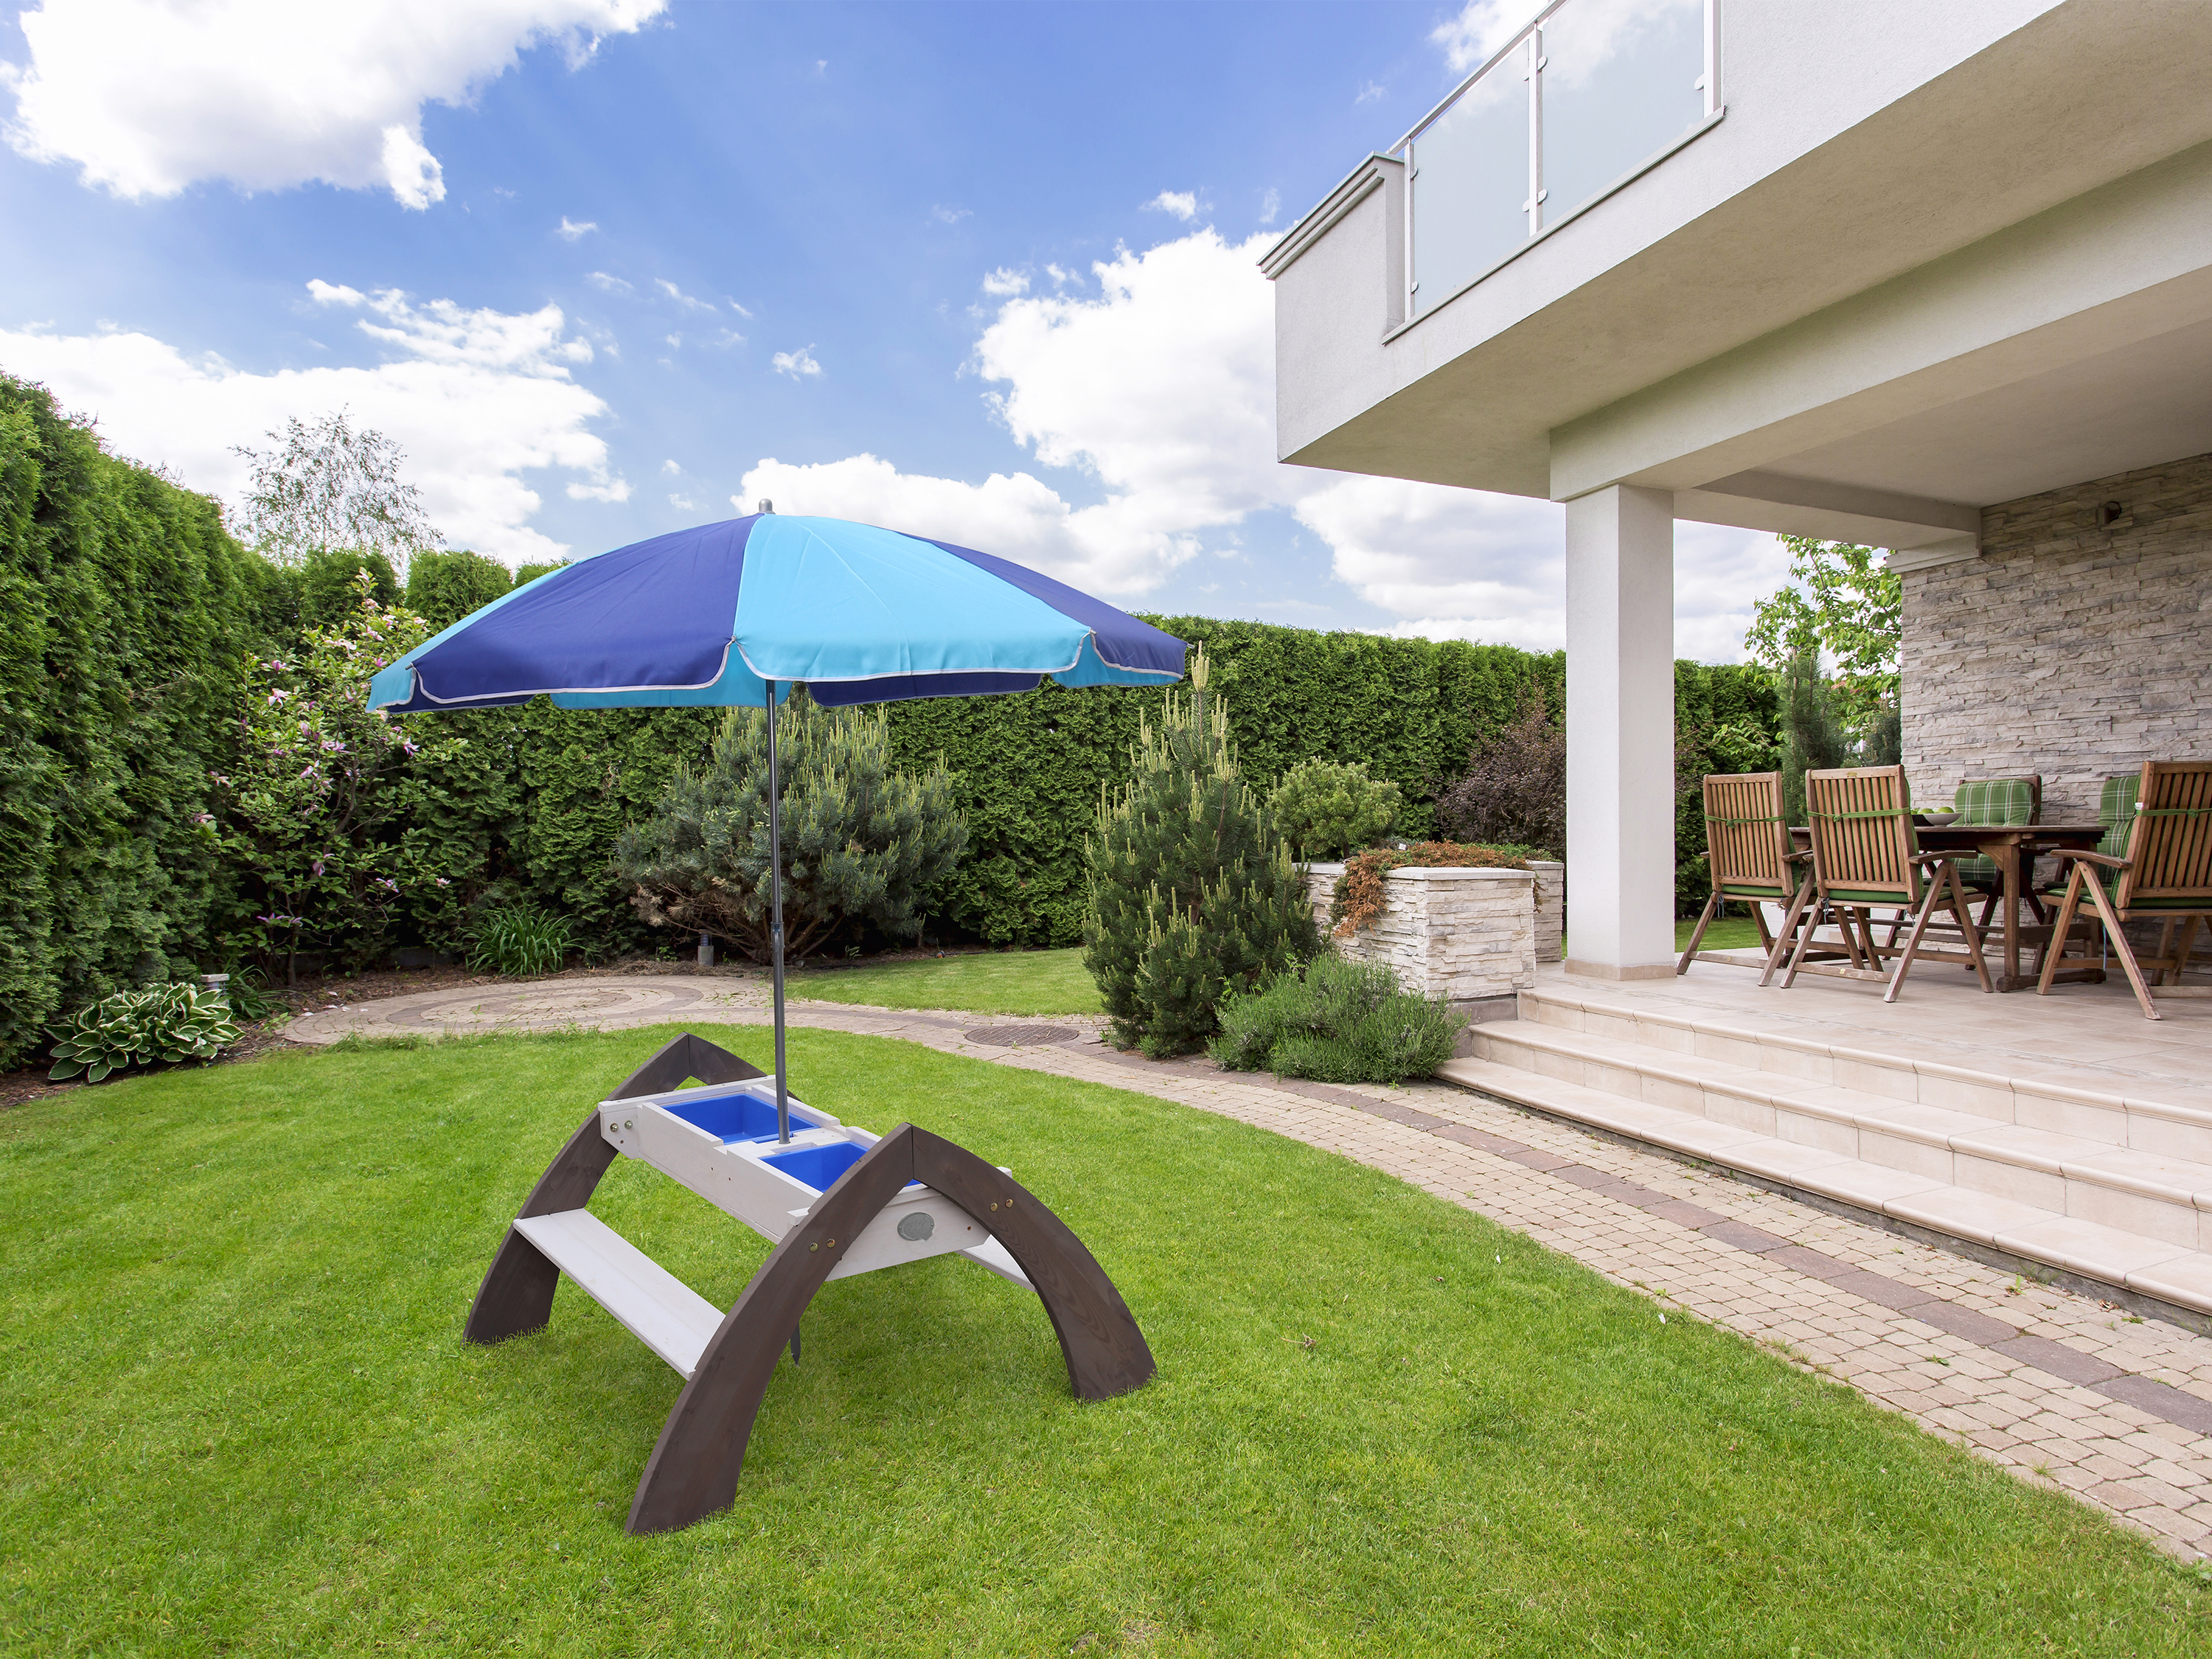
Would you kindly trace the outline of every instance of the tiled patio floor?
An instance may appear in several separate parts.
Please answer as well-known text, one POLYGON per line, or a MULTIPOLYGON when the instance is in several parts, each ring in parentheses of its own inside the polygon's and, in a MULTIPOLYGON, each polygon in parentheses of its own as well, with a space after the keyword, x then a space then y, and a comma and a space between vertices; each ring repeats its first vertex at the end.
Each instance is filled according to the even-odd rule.
MULTIPOLYGON (((993 1023, 977 1016, 794 1003, 794 1024, 913 1040, 940 1050, 1152 1094, 1250 1123, 1369 1164, 1515 1228, 1652 1298, 1657 1313, 1688 1314, 1735 1330, 1797 1365, 1818 1370, 2033 1480, 2067 1489, 2187 1559, 2212 1554, 2212 1340, 2045 1285, 1460 1090, 1431 1083, 1395 1090, 1244 1080, 1196 1060, 1157 1065, 1101 1047, 1088 1020, 1051 1021, 1081 1034, 1066 1042, 1010 1048, 971 1042, 966 1033, 993 1023)), ((572 982, 400 998, 295 1022, 301 1040, 330 1042, 347 1030, 514 1029, 551 1023, 631 1024, 674 1018, 755 1023, 767 1012, 758 982, 678 977, 572 982)), ((1780 1018, 1878 1030, 1898 1040, 1951 1040, 1936 1012, 1964 1000, 1939 991, 1870 1015, 1864 986, 1801 980, 1780 1018)), ((2018 1042, 2022 1064, 2049 1047, 2045 1019, 2083 1030, 2125 1012, 2110 1006, 2063 1012, 2031 996, 1984 997, 1973 989, 1964 1002, 1992 1054, 2018 1042)), ((2187 1053, 2212 1054, 2212 1006, 2163 1034, 2112 1042, 2094 1063, 2107 1073, 2172 1078, 2187 1053)), ((1736 1000, 1750 977, 1701 964, 1690 976, 1643 988, 1647 994, 1736 1000)))

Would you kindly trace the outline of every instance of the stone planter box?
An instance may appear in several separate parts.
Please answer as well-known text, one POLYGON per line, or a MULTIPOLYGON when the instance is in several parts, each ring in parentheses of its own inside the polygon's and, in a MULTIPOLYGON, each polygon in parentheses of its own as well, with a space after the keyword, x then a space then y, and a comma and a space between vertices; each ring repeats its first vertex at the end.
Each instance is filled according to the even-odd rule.
MULTIPOLYGON (((1547 863, 1525 870, 1458 867, 1403 867, 1385 873, 1385 913, 1370 927, 1332 942, 1347 958, 1388 962, 1408 991, 1443 998, 1473 1021, 1516 1018, 1517 992, 1533 987, 1537 963, 1559 961, 1562 945, 1563 896, 1560 866, 1547 863)), ((1328 938, 1328 914, 1342 863, 1317 863, 1308 866, 1309 891, 1322 934, 1328 938)))

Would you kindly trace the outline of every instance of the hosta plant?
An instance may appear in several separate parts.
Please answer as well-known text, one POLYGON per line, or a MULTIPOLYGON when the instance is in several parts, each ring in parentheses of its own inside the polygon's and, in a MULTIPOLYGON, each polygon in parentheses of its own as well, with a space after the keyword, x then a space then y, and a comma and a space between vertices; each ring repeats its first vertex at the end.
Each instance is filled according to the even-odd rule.
POLYGON ((115 994, 79 1011, 59 1028, 52 1045, 52 1081, 83 1075, 93 1084, 135 1066, 177 1063, 187 1059, 211 1060, 240 1036, 222 992, 183 983, 115 994))

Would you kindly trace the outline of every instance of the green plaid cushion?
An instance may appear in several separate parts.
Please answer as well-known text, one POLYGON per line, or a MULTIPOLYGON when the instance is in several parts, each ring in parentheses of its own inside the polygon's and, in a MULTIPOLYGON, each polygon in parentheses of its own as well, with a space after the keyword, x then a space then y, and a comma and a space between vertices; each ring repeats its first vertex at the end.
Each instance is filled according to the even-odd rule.
MULTIPOLYGON (((2100 793, 2098 818, 2105 831, 2095 851, 2112 858, 2124 858, 2134 822, 2140 785, 2139 772, 2108 777, 2100 793)), ((2108 890, 2117 885, 2118 872, 2092 871, 2104 880, 2108 890)), ((2050 890, 2053 894, 2063 892, 2065 883, 2061 879, 2050 890)), ((2059 869, 2063 873, 2071 867, 2063 860, 2059 869)))
MULTIPOLYGON (((2024 776, 1963 781, 1957 787, 1954 804, 1961 823, 1982 824, 2027 825, 2035 822, 2035 796, 2033 781, 2024 776)), ((2001 878, 1995 861, 1977 854, 1955 860, 1957 872, 1965 884, 1985 890, 1996 887, 2001 878)))

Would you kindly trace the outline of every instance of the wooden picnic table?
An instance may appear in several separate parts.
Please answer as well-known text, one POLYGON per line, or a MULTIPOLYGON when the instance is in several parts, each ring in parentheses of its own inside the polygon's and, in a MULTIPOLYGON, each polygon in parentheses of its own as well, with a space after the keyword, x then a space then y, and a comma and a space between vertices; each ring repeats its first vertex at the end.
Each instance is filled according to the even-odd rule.
MULTIPOLYGON (((2038 978, 2020 970, 2022 945, 2049 942, 2050 925, 2021 927, 2018 914, 2036 858, 2062 849, 2094 850, 2105 834, 2104 825, 2092 822, 2014 825, 1955 823, 1916 825, 1915 834, 1922 852, 1978 853, 1991 860, 2000 872, 2003 940, 2002 971, 1992 975, 1997 992, 2033 989, 2038 978)), ((2093 968, 2067 970, 2054 975, 2054 982, 2104 982, 2104 970, 2093 968)), ((1809 828, 1792 827, 1793 842, 1801 848, 1810 847, 1809 828)))

